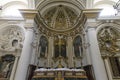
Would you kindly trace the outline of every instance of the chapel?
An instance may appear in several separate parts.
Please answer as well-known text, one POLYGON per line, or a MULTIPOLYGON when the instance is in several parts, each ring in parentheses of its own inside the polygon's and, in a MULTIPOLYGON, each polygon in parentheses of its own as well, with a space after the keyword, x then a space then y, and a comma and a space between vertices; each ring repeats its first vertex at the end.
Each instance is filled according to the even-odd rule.
POLYGON ((0 80, 120 80, 120 0, 0 0, 0 80))

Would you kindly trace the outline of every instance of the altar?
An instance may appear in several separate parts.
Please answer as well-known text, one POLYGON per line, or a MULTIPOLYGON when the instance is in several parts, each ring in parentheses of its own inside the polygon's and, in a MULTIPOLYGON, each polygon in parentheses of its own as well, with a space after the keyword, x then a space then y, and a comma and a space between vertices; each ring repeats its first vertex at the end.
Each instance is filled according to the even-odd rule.
POLYGON ((50 69, 42 68, 38 69, 36 69, 34 73, 34 75, 32 79, 33 80, 87 80, 86 72, 82 69, 76 69, 62 68, 51 69, 53 68, 50 69))

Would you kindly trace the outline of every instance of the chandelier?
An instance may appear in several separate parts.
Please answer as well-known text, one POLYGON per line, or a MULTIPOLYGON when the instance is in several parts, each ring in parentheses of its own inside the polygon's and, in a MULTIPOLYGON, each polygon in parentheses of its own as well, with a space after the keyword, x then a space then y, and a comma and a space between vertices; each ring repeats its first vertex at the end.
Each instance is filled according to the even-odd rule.
POLYGON ((116 15, 115 13, 116 16, 120 11, 120 0, 118 2, 113 5, 113 7, 116 11, 116 15))

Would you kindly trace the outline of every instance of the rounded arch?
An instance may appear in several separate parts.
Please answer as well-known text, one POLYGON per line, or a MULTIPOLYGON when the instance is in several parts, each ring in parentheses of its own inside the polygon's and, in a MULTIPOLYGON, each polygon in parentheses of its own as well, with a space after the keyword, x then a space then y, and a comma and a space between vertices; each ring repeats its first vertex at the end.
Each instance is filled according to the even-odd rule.
POLYGON ((25 37, 25 31, 23 30, 24 29, 19 26, 15 25, 6 25, 6 26, 1 28, 0 31, 0 50, 5 51, 15 51, 16 48, 22 49, 22 47, 25 37))
POLYGON ((3 5, 3 9, 5 9, 7 7, 14 5, 22 5, 26 6, 27 9, 27 4, 21 1, 11 1, 13 2, 9 2, 3 5))
MULTIPOLYGON (((69 7, 74 11, 79 14, 81 11, 82 8, 83 10, 83 6, 78 5, 80 6, 76 5, 70 1, 51 1, 49 2, 44 2, 40 3, 35 7, 40 11, 41 15, 47 11, 48 10, 54 7, 59 5, 63 5, 69 7)), ((78 4, 77 2, 76 4, 78 4)))
POLYGON ((3 9, 1 13, 2 18, 4 16, 16 16, 19 17, 17 16, 22 17, 18 9, 26 9, 27 8, 27 4, 24 3, 20 1, 11 1, 13 2, 9 2, 3 5, 3 9))
POLYGON ((0 0, 0 4, 5 5, 3 4, 7 4, 7 3, 16 1, 26 3, 24 4, 28 4, 28 1, 26 0, 0 0))
POLYGON ((120 32, 120 24, 112 23, 104 23, 102 24, 98 26, 97 25, 96 31, 97 35, 99 31, 103 28, 107 26, 111 27, 117 31, 120 32))
MULTIPOLYGON (((1 34, 4 30, 9 29, 12 27, 16 27, 17 28, 21 31, 23 35, 25 35, 25 28, 16 24, 17 25, 14 25, 10 24, 12 25, 6 24, 2 24, 4 25, 0 25, 0 32, 1 34)), ((25 37, 26 36, 24 36, 24 37, 25 37)))
POLYGON ((74 40, 77 36, 80 36, 82 41, 84 40, 82 39, 82 37, 83 39, 82 34, 78 34, 74 36, 73 39, 72 44, 74 40))
POLYGON ((105 1, 101 0, 103 1, 99 1, 95 3, 94 2, 94 7, 96 7, 96 6, 104 4, 111 5, 115 4, 115 1, 111 1, 103 0, 105 1))

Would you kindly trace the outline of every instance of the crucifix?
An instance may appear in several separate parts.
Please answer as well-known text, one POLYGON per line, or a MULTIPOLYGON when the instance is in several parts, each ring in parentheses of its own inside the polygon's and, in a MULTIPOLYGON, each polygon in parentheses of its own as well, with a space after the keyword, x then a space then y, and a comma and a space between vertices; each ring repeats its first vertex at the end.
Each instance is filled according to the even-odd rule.
POLYGON ((56 59, 58 57, 64 57, 65 59, 66 55, 66 43, 63 37, 63 35, 59 35, 58 34, 57 39, 55 43, 55 55, 56 59))

